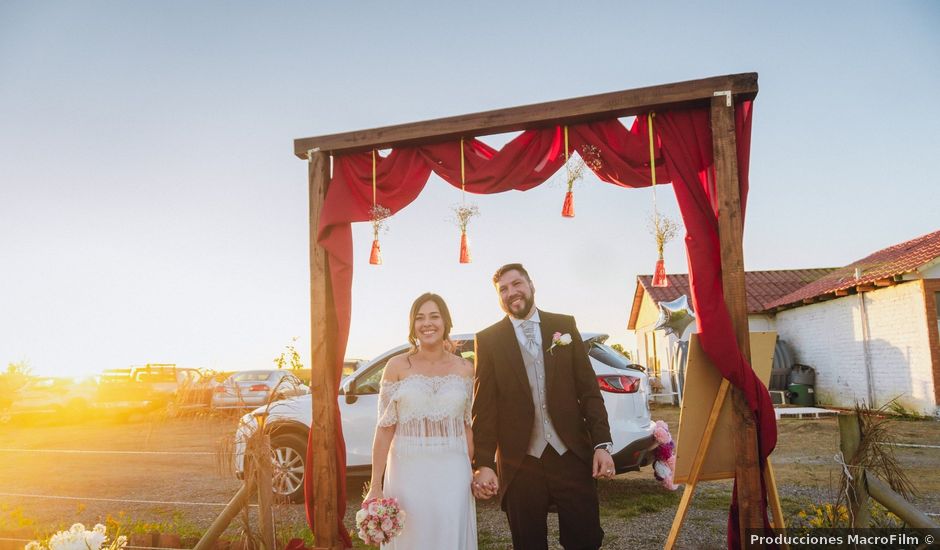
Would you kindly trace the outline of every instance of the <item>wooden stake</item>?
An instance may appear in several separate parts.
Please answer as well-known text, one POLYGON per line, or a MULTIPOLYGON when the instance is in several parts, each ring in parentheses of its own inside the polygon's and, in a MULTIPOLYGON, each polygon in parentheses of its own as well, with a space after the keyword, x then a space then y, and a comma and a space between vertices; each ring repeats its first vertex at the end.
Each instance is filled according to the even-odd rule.
POLYGON ((232 520, 242 509, 247 503, 251 493, 255 486, 253 475, 242 484, 242 486, 216 519, 212 523, 194 547, 194 550, 207 550, 214 548, 218 539, 228 526, 232 520))
POLYGON ((260 525, 262 546, 266 550, 277 550, 274 528, 273 493, 272 485, 273 467, 271 456, 270 435, 263 430, 263 423, 258 428, 262 428, 261 433, 256 433, 257 440, 255 444, 257 448, 253 454, 257 460, 259 520, 260 525))
MULTIPOLYGON (((724 297, 733 323, 740 351, 746 360, 750 361, 750 351, 743 255, 743 215, 741 207, 737 160, 733 102, 729 108, 725 96, 715 96, 711 102, 711 123, 716 184, 719 207, 719 236, 724 297)), ((764 525, 764 512, 761 506, 761 482, 756 423, 742 392, 735 388, 731 390, 734 409, 734 424, 736 459, 736 471, 739 511, 739 530, 741 541, 745 540, 746 528, 761 529, 764 525)))
POLYGON ((872 497, 879 502, 888 510, 896 515, 903 521, 914 528, 923 529, 940 529, 940 526, 924 513, 917 509, 900 495, 893 491, 888 484, 866 471, 864 475, 872 497))
POLYGON ((870 520, 870 508, 868 502, 868 493, 865 482, 863 470, 857 468, 856 455, 861 442, 861 432, 858 415, 854 412, 840 414, 838 418, 840 433, 840 449, 843 455, 843 460, 848 466, 853 479, 849 482, 852 488, 850 495, 854 493, 854 498, 850 498, 847 504, 849 506, 854 528, 868 528, 870 520))
POLYGON ((766 466, 767 494, 768 500, 772 513, 772 526, 776 529, 786 529, 785 519, 783 515, 782 508, 775 478, 774 470, 768 458, 766 466))
POLYGON ((335 359, 336 320, 333 304, 328 261, 326 252, 317 242, 319 223, 330 178, 330 156, 323 151, 311 151, 309 158, 309 207, 311 310, 311 366, 312 422, 311 426, 312 468, 315 510, 313 530, 317 547, 333 548, 342 546, 337 527, 341 512, 337 509, 336 419, 336 385, 334 373, 335 359))

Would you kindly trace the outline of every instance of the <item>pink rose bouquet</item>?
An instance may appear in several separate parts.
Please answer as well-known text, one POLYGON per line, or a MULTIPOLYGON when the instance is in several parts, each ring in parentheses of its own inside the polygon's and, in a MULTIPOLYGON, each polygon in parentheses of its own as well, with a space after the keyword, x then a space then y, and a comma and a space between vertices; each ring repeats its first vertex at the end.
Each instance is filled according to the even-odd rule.
POLYGON ((397 500, 393 498, 381 498, 379 499, 372 499, 363 502, 361 508, 356 515, 356 526, 358 530, 358 535, 366 544, 378 546, 389 541, 400 533, 404 525, 406 514, 401 508, 397 500))

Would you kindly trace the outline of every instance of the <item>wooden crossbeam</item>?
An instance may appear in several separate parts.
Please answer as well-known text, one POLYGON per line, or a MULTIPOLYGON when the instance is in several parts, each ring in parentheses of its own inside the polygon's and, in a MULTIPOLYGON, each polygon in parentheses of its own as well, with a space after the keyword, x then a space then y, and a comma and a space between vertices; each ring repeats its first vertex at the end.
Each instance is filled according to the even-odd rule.
POLYGON ((336 154, 350 153, 360 151, 427 144, 563 124, 570 124, 635 115, 656 110, 707 106, 716 92, 728 91, 738 99, 752 99, 758 92, 758 73, 742 73, 614 92, 417 122, 363 130, 294 139, 294 155, 306 160, 308 151, 315 149, 336 154))
POLYGON ((856 291, 860 293, 864 292, 868 292, 876 289, 876 286, 873 284, 863 284, 855 286, 856 290, 856 291))
POLYGON ((838 297, 842 297, 847 296, 851 293, 849 289, 838 289, 833 293, 838 297))
POLYGON ((888 287, 896 285, 898 283, 894 279, 890 278, 882 278, 884 279, 879 279, 874 282, 875 286, 880 287, 888 287))

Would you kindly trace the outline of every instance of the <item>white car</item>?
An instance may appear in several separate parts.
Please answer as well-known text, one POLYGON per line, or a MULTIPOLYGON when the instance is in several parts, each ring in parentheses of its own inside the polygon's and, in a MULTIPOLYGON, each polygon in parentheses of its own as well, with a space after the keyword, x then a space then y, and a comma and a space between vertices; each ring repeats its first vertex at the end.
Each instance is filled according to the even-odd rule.
MULTIPOLYGON (((607 409, 614 449, 613 458, 618 473, 635 470, 652 462, 657 443, 652 435, 653 427, 650 415, 648 377, 641 367, 631 364, 628 359, 605 344, 607 334, 582 333, 607 409)), ((364 363, 351 375, 342 380, 338 398, 347 456, 347 475, 369 475, 371 467, 371 449, 376 426, 378 391, 384 368, 390 358, 405 351, 409 347, 404 345, 388 351, 371 361, 364 363)), ((276 493, 295 502, 303 502, 304 461, 312 415, 310 395, 277 402, 267 407, 266 429, 271 436, 274 466, 273 486, 276 493)), ((246 441, 258 429, 254 413, 265 411, 263 407, 242 417, 235 438, 235 472, 241 478, 244 474, 246 441)), ((473 357, 473 335, 451 336, 464 357, 473 357)))

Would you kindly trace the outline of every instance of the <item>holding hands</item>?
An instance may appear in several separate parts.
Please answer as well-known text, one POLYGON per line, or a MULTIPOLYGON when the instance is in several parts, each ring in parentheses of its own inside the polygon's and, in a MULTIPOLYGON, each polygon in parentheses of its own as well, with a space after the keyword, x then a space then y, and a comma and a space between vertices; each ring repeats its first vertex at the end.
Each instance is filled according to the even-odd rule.
POLYGON ((493 470, 488 467, 483 467, 474 472, 473 480, 471 486, 472 492, 475 498, 486 500, 496 495, 499 490, 499 485, 498 478, 493 470))
POLYGON ((596 479, 612 479, 615 474, 615 466, 610 452, 602 448, 595 449, 593 460, 593 477, 596 479))

